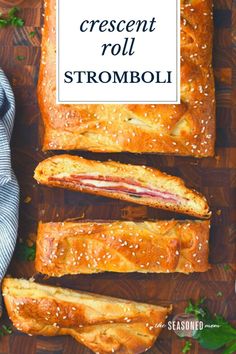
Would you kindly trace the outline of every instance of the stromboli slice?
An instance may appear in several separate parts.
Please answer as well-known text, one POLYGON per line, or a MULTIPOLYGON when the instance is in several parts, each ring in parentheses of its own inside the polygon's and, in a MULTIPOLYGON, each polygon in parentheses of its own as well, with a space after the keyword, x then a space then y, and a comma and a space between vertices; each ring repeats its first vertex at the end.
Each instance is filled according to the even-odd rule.
POLYGON ((28 281, 9 278, 5 278, 3 282, 3 291, 5 304, 10 318, 17 329, 26 333, 33 335, 53 336, 60 335, 70 335, 96 353, 105 354, 111 353, 122 354, 135 354, 142 353, 152 346, 160 333, 167 316, 171 310, 171 306, 168 308, 109 297, 50 286, 42 285, 28 281))
POLYGON ((210 221, 184 221, 168 220, 170 221, 126 222, 122 221, 104 222, 74 222, 40 223, 38 229, 36 255, 35 265, 38 272, 51 276, 59 277, 69 274, 89 274, 108 271, 115 272, 139 272, 146 273, 150 272, 157 273, 182 272, 182 273, 203 272, 209 269, 208 257, 209 249, 208 245, 210 221))
POLYGON ((158 208, 184 213, 203 218, 208 218, 210 214, 209 208, 206 199, 199 193, 186 187, 182 179, 168 175, 156 169, 144 166, 128 165, 112 161, 102 162, 92 160, 88 160, 81 157, 68 155, 59 155, 48 158, 37 165, 34 176, 39 183, 53 187, 67 188, 72 190, 110 197, 158 208))

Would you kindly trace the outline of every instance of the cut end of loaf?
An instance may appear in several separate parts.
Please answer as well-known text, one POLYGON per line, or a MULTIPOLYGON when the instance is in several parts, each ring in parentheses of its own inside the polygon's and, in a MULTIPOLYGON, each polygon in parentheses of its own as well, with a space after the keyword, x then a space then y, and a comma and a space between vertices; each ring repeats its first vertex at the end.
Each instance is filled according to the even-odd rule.
POLYGON ((161 327, 164 323, 172 308, 171 306, 167 308, 163 307, 92 294, 39 284, 25 280, 13 279, 5 279, 3 282, 3 289, 4 299, 9 316, 17 329, 31 335, 42 335, 47 336, 66 335, 70 335, 78 341, 95 352, 106 353, 114 353, 121 354, 123 353, 136 354, 144 352, 152 346, 161 331, 161 327))

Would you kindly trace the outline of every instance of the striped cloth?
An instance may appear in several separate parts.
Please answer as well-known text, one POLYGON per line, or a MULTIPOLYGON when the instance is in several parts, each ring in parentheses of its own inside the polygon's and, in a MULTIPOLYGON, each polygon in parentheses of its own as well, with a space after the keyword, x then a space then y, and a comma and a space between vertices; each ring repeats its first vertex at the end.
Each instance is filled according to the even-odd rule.
POLYGON ((0 283, 5 274, 11 259, 15 246, 17 236, 18 222, 19 187, 15 176, 11 167, 11 161, 10 140, 14 122, 15 112, 15 102, 13 93, 9 83, 3 71, 0 68, 0 283))

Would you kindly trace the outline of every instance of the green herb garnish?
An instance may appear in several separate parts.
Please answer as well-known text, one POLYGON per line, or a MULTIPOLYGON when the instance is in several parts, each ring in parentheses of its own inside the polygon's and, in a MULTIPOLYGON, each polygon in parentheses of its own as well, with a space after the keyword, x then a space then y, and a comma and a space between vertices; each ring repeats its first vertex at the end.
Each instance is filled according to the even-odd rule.
POLYGON ((25 243, 20 243, 17 248, 16 254, 18 258, 19 259, 23 261, 34 261, 36 252, 36 245, 34 244, 31 246, 28 245, 27 242, 23 242, 25 243))
POLYGON ((4 27, 8 26, 8 21, 7 20, 0 17, 0 28, 4 28, 4 27))
POLYGON ((18 55, 16 58, 17 60, 22 61, 26 59, 26 57, 22 55, 18 55))
POLYGON ((236 343, 234 342, 232 342, 232 343, 226 346, 226 348, 222 354, 231 354, 236 353, 236 343))
POLYGON ((36 31, 31 31, 29 34, 29 35, 32 39, 37 33, 36 31))
POLYGON ((186 341, 186 342, 183 348, 182 349, 182 353, 185 353, 183 354, 190 352, 192 345, 193 344, 189 341, 186 341))
POLYGON ((232 268, 227 264, 224 265, 224 270, 228 271, 229 270, 232 268))
POLYGON ((24 25, 24 20, 20 18, 16 17, 15 17, 11 19, 11 25, 15 27, 23 27, 24 25))
POLYGON ((194 315, 197 319, 199 315, 204 315, 204 310, 199 306, 204 303, 205 299, 206 298, 200 298, 195 304, 191 302, 191 300, 190 299, 188 305, 185 309, 185 313, 188 314, 194 314, 194 315))
POLYGON ((8 14, 4 16, 1 13, 0 16, 0 28, 3 28, 9 26, 19 27, 23 27, 24 25, 24 20, 18 16, 18 14, 20 10, 18 7, 13 7, 13 8, 9 10, 8 14))
POLYGON ((18 7, 14 7, 10 9, 8 13, 10 19, 11 18, 12 18, 16 16, 19 12, 20 11, 18 7))
POLYGON ((193 314, 198 320, 203 322, 204 326, 203 330, 198 330, 192 338, 196 339, 203 348, 211 350, 216 350, 224 347, 222 354, 231 354, 235 353, 236 343, 236 328, 232 327, 231 324, 224 319, 223 316, 215 314, 213 315, 209 312, 208 308, 202 306, 205 300, 206 299, 201 299, 194 304, 191 300, 185 310, 186 313, 193 314))
POLYGON ((1 337, 7 335, 11 334, 12 332, 12 328, 10 326, 2 325, 2 327, 0 329, 0 335, 1 337))

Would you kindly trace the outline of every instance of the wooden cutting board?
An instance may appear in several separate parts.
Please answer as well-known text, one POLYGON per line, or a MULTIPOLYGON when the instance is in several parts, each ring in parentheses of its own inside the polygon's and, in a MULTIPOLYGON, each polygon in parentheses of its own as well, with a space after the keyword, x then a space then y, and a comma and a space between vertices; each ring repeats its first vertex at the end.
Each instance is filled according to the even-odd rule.
MULTIPOLYGON (((86 157, 104 160, 108 158, 127 163, 145 164, 182 177, 190 187, 194 187, 206 195, 213 211, 210 250, 210 260, 213 268, 206 273, 189 275, 174 274, 170 275, 107 274, 92 276, 67 277, 60 279, 45 279, 35 273, 33 262, 20 262, 15 255, 8 273, 13 276, 28 278, 34 275, 36 280, 83 290, 150 303, 163 305, 174 304, 174 314, 183 312, 189 298, 197 299, 201 296, 208 297, 207 304, 212 311, 222 314, 236 325, 236 299, 234 291, 234 275, 236 227, 236 89, 236 2, 231 0, 216 0, 214 13, 215 17, 215 32, 214 65, 216 81, 217 113, 217 146, 215 158, 198 159, 179 157, 166 157, 154 155, 106 154, 80 153, 86 157), (225 264, 231 264, 231 269, 225 270, 225 264)), ((17 112, 12 144, 12 153, 13 163, 21 188, 20 222, 19 239, 35 239, 38 220, 56 221, 70 218, 140 220, 144 219, 182 217, 173 214, 116 200, 38 186, 32 178, 33 172, 38 162, 50 154, 41 153, 40 133, 40 114, 37 103, 36 88, 40 54, 40 29, 43 23, 42 10, 43 0, 0 0, 0 9, 3 13, 10 7, 18 5, 21 9, 21 15, 25 20, 25 26, 21 28, 0 29, 0 64, 8 76, 15 92, 17 112), (38 32, 32 39, 28 34, 32 31, 38 32), (16 58, 20 55, 26 58, 20 61, 16 58)), ((30 337, 15 330, 12 335, 0 339, 0 354, 90 354, 88 349, 78 344, 71 337, 56 337, 52 338, 30 337)), ((149 354, 179 354, 184 344, 174 333, 165 329, 153 348, 148 351, 149 354)), ((204 350, 194 343, 191 352, 204 354, 212 352, 204 350)), ((6 314, 0 324, 7 322, 6 314)))

